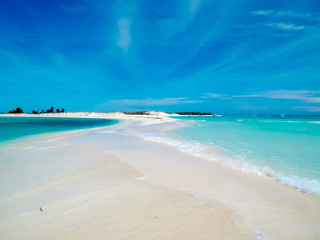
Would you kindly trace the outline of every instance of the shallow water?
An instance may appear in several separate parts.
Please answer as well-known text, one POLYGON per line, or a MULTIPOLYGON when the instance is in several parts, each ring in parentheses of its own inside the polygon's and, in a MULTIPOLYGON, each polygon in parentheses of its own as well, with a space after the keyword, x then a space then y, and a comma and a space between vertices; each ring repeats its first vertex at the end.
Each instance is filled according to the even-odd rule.
POLYGON ((52 132, 71 130, 78 129, 82 129, 94 127, 106 126, 114 124, 118 122, 117 120, 103 119, 74 118, 67 118, 35 117, 0 117, 0 142, 10 140, 21 137, 37 134, 52 132))
POLYGON ((233 116, 231 117, 179 117, 179 119, 188 120, 192 123, 185 127, 176 129, 165 135, 159 135, 151 134, 144 136, 152 141, 165 143, 179 148, 181 151, 211 160, 218 161, 225 165, 242 171, 270 177, 280 182, 320 196, 320 117, 306 117, 302 116, 294 117, 261 117, 233 116))

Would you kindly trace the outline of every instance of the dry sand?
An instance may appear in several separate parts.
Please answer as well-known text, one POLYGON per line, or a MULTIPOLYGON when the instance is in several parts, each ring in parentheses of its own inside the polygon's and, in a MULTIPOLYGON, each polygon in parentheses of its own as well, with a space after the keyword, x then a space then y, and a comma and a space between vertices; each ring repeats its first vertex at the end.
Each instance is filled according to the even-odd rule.
POLYGON ((81 130, 58 133, 46 134, 9 141, 0 148, 0 160, 3 164, 0 170, 0 233, 1 239, 181 239, 319 239, 320 207, 319 198, 280 184, 270 179, 242 173, 222 166, 215 162, 211 162, 181 153, 175 148, 145 141, 136 136, 142 132, 157 131, 178 126, 179 122, 149 125, 158 122, 165 122, 167 117, 148 119, 143 123, 130 120, 139 118, 132 117, 112 126, 88 130, 81 130))

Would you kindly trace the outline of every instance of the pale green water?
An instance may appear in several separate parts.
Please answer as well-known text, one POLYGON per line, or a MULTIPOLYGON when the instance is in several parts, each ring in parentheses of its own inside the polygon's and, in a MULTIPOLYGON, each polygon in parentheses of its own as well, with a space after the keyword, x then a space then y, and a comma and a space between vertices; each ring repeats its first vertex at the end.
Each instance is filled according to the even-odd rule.
POLYGON ((231 117, 177 117, 194 123, 183 128, 179 128, 172 131, 167 135, 168 139, 157 139, 156 141, 164 142, 177 147, 182 151, 216 161, 233 168, 259 175, 269 176, 283 183, 300 189, 306 191, 314 193, 320 196, 320 117, 256 117, 235 116, 231 117), (204 150, 203 146, 211 146, 210 150, 216 154, 210 154, 207 148, 204 150))
POLYGON ((74 118, 67 118, 33 117, 0 117, 0 142, 9 140, 30 135, 52 132, 69 130, 90 128, 94 127, 105 126, 114 124, 118 122, 117 120, 101 119, 74 118))

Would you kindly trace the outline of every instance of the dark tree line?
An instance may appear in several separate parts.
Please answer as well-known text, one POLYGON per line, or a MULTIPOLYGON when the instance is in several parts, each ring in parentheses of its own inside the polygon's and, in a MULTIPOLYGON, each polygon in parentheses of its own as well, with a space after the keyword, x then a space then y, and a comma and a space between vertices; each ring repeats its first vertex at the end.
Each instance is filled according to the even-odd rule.
POLYGON ((55 113, 60 113, 61 111, 61 113, 65 112, 65 109, 64 108, 60 110, 61 109, 56 109, 56 111, 54 111, 54 107, 49 108, 51 109, 46 110, 42 110, 38 112, 38 111, 33 110, 32 113, 35 114, 49 113, 53 113, 57 112, 55 113))
POLYGON ((16 110, 9 111, 9 113, 23 113, 23 110, 20 108, 16 108, 16 110))
POLYGON ((198 112, 177 112, 177 114, 182 115, 202 115, 200 116, 207 115, 212 115, 212 113, 202 112, 204 113, 198 112))
MULTIPOLYGON (((42 110, 38 112, 39 111, 33 110, 32 109, 32 113, 35 114, 50 113, 61 113, 65 112, 65 109, 64 108, 60 110, 61 109, 56 109, 56 111, 54 111, 54 107, 49 108, 51 109, 46 110, 42 110)), ((24 113, 22 109, 20 108, 15 108, 17 109, 7 112, 10 113, 24 113)))

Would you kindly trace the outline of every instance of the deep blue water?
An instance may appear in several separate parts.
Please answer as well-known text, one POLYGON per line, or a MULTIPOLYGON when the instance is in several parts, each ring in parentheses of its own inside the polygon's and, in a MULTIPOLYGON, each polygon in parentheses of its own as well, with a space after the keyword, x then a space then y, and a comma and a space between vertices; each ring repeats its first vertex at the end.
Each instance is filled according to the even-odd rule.
POLYGON ((117 120, 103 119, 74 118, 68 118, 32 117, 0 117, 0 142, 14 139, 30 135, 52 132, 81 129, 96 127, 106 126, 114 124, 118 122, 117 120))

